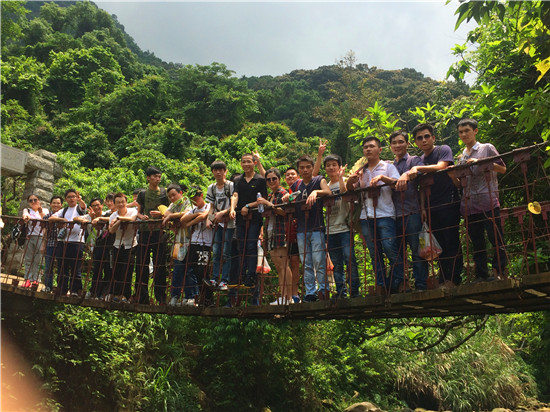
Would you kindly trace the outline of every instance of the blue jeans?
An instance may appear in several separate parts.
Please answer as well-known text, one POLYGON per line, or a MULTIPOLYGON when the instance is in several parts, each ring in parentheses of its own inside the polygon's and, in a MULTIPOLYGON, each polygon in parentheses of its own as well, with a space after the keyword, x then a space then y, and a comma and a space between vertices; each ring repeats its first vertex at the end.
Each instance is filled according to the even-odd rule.
POLYGON ((304 266, 304 279, 306 295, 315 295, 317 291, 316 280, 319 287, 319 291, 323 293, 328 290, 326 272, 325 233, 318 231, 304 233, 304 232, 297 233, 297 240, 300 256, 304 266))
POLYGON ((398 249, 398 261, 404 263, 406 258, 403 253, 406 249, 407 244, 410 246, 412 258, 413 273, 415 281, 415 289, 420 290, 427 290, 428 262, 424 259, 419 256, 419 234, 422 229, 422 223, 420 214, 412 214, 405 217, 401 216, 396 219, 396 230, 398 249), (403 227, 405 231, 405 235, 403 237, 403 227))
POLYGON ((185 299, 191 299, 200 295, 200 286, 204 279, 208 277, 207 273, 210 253, 210 246, 195 244, 191 243, 185 259, 181 261, 177 260, 173 261, 174 265, 170 297, 180 298, 183 286, 185 299))
POLYGON ((229 274, 231 266, 231 244, 235 228, 227 228, 217 225, 214 235, 213 246, 213 253, 212 258, 213 264, 212 279, 218 281, 220 278, 220 268, 221 270, 221 281, 229 283, 229 274), (222 243, 223 245, 223 252, 222 249, 222 243), (223 264, 221 263, 223 258, 223 264))
POLYGON ((361 220, 361 227, 364 238, 365 238, 376 276, 376 285, 388 287, 395 290, 403 280, 403 264, 398 259, 398 247, 397 249, 395 219, 388 217, 381 217, 383 218, 361 220), (390 266, 390 280, 386 278, 387 272, 384 260, 384 254, 387 258, 390 266))
POLYGON ((257 259, 258 251, 258 245, 257 245, 261 227, 262 226, 261 222, 251 220, 247 231, 245 221, 237 225, 237 235, 240 258, 240 262, 242 262, 240 271, 241 277, 241 281, 245 281, 249 278, 256 280, 257 259))
POLYGON ((328 235, 328 249, 330 257, 334 266, 334 277, 338 294, 345 297, 347 293, 346 280, 350 282, 351 296, 359 296, 359 278, 356 257, 353 243, 350 244, 351 238, 351 232, 347 232, 337 233, 328 235), (344 267, 346 267, 346 274, 344 274, 344 267))

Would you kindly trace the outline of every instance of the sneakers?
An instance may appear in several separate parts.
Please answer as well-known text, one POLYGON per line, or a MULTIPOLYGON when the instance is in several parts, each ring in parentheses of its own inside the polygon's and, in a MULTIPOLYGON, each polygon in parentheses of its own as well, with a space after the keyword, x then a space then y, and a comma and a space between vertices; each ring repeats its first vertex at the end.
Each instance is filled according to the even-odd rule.
POLYGON ((72 297, 78 297, 78 293, 76 292, 71 292, 70 295, 72 297))
POLYGON ((116 296, 112 298, 112 302, 116 303, 120 303, 121 301, 120 297, 118 296, 116 296))
POLYGON ((49 286, 45 286, 43 290, 43 292, 48 293, 52 292, 51 291, 51 288, 49 286))
POLYGON ((303 302, 316 302, 318 299, 317 295, 306 295, 303 300, 303 302))
POLYGON ((203 281, 207 286, 212 288, 216 288, 217 284, 217 282, 215 280, 211 279, 204 279, 203 281))
POLYGON ((171 298, 169 302, 169 306, 175 306, 177 303, 178 298, 174 296, 174 297, 171 298))
POLYGON ((22 288, 30 288, 31 286, 31 281, 28 279, 27 279, 22 286, 22 288))
POLYGON ((128 299, 126 297, 122 297, 121 302, 127 304, 129 303, 128 299))
POLYGON ((110 302, 112 300, 112 296, 111 294, 107 294, 104 299, 106 303, 107 302, 110 302))
POLYGON ((290 303, 294 303, 296 304, 301 302, 301 300, 299 296, 295 295, 296 296, 292 296, 292 302, 290 303))
POLYGON ((31 285, 31 287, 35 287, 38 288, 39 284, 39 282, 37 281, 33 281, 31 285))
POLYGON ((189 306, 195 306, 195 299, 188 299, 184 300, 185 301, 181 303, 184 305, 189 306))
POLYGON ((270 302, 270 305, 283 305, 285 304, 283 299, 284 298, 280 297, 275 300, 276 301, 270 302))
POLYGON ((224 291, 228 290, 228 286, 226 282, 222 281, 218 284, 218 289, 222 291, 224 291))
POLYGON ((90 299, 92 298, 92 294, 91 291, 88 291, 85 296, 85 299, 90 299))

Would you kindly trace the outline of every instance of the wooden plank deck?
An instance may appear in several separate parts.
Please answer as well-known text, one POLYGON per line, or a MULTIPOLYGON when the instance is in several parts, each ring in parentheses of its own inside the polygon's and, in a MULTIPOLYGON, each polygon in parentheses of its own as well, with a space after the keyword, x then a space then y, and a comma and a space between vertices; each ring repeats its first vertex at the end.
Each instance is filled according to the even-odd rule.
POLYGON ((274 305, 227 307, 168 306, 114 303, 77 297, 59 296, 39 290, 23 289, 12 284, 13 276, 2 274, 2 307, 17 304, 19 308, 31 299, 37 299, 64 304, 69 304, 106 310, 187 316, 256 318, 267 319, 351 319, 392 318, 460 316, 478 314, 512 313, 550 310, 550 272, 526 276, 521 279, 505 279, 492 282, 462 285, 452 289, 437 289, 420 292, 396 294, 389 296, 368 296, 351 299, 333 299, 325 301, 287 305, 274 305))

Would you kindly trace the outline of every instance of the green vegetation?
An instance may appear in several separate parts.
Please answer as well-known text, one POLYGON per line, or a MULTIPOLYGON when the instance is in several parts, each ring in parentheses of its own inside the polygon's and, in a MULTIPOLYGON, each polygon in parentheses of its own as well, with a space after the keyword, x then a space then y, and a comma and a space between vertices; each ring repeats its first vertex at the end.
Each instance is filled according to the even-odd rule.
MULTIPOLYGON (((164 63, 152 54, 141 51, 116 20, 90 2, 2 2, 1 128, 2 143, 29 151, 43 149, 55 152, 66 173, 56 185, 56 195, 68 187, 77 187, 86 199, 113 191, 129 192, 146 184, 143 169, 152 163, 164 170, 162 185, 174 181, 205 186, 210 180, 209 164, 217 158, 227 161, 230 173, 238 171, 240 153, 259 149, 265 166, 290 166, 299 153, 316 153, 319 136, 329 139, 328 148, 343 156, 350 164, 360 156, 355 139, 373 133, 384 139, 395 127, 411 129, 419 120, 435 123, 438 135, 457 151, 456 121, 465 116, 476 116, 486 127, 480 128, 480 140, 491 141, 503 151, 547 139, 550 134, 549 111, 550 2, 465 2, 458 7, 458 23, 473 18, 478 22, 466 45, 457 45, 454 50, 461 59, 449 72, 457 81, 437 82, 410 68, 388 71, 357 63, 351 51, 337 64, 312 70, 297 70, 279 77, 265 76, 237 79, 229 68, 219 63, 203 66, 184 66, 164 63), (472 90, 461 80, 467 71, 478 74, 472 90)), ((368 400, 387 408, 423 406, 464 411, 517 406, 531 397, 550 402, 550 317, 546 312, 482 318, 368 321, 278 322, 204 319, 115 313, 33 302, 32 315, 2 310, 3 327, 22 349, 44 383, 43 390, 49 400, 39 408, 56 410, 233 411, 341 410, 353 402, 368 400)), ((21 180, 2 176, 2 207, 5 214, 16 214, 22 191, 21 180)))

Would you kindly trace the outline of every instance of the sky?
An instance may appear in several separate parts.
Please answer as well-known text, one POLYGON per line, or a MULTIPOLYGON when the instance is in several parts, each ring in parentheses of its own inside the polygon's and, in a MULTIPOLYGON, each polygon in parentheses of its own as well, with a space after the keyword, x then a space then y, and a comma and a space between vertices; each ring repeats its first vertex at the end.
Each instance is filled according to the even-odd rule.
POLYGON ((473 24, 462 27, 455 32, 457 2, 446 5, 444 1, 417 2, 377 2, 371 1, 339 2, 290 1, 282 2, 248 2, 172 1, 168 2, 148 1, 96 1, 99 7, 116 16, 127 32, 143 50, 148 50, 166 62, 207 65, 213 62, 223 63, 238 76, 281 75, 299 69, 314 69, 321 66, 334 64, 350 51, 354 51, 357 62, 387 70, 413 68, 436 80, 444 80, 449 67, 457 59, 450 50, 456 43, 465 43, 467 31, 473 24))

